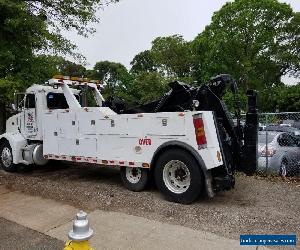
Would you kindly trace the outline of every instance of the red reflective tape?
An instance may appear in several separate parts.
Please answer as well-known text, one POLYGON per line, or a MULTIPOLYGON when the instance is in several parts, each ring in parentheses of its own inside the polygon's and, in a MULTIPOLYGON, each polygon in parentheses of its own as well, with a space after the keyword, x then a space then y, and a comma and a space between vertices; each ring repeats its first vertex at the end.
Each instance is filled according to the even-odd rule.
POLYGON ((119 164, 123 164, 122 165, 126 163, 123 161, 119 161, 119 164))
POLYGON ((129 162, 129 165, 134 165, 134 162, 129 162))
POLYGON ((114 163, 114 161, 112 160, 110 160, 109 163, 114 163))

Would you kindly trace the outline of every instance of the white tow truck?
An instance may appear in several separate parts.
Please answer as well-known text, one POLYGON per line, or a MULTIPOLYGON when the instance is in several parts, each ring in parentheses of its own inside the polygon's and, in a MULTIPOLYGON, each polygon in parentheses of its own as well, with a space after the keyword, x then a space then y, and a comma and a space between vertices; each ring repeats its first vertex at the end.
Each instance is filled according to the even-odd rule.
POLYGON ((118 114, 109 108, 103 106, 104 99, 101 94, 96 83, 75 78, 56 76, 43 85, 33 85, 27 89, 21 102, 17 103, 19 112, 7 120, 6 133, 0 135, 0 159, 2 168, 7 171, 15 171, 18 164, 31 165, 45 165, 49 160, 68 161, 80 163, 90 163, 99 166, 120 166, 122 181, 127 188, 134 191, 140 191, 144 189, 150 177, 154 178, 159 190, 168 200, 185 204, 194 202, 204 189, 211 198, 214 194, 214 190, 211 173, 213 169, 223 165, 222 156, 213 111, 168 112, 154 113, 118 114), (79 86, 84 86, 92 90, 98 107, 81 107, 79 86))

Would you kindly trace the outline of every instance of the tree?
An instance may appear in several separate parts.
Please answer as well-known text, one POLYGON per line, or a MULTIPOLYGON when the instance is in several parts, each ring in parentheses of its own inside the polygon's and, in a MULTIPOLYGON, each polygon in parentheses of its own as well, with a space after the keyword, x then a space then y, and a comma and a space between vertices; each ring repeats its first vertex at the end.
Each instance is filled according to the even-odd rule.
POLYGON ((300 109, 300 84, 292 86, 290 86, 276 87, 271 90, 273 91, 267 90, 265 90, 260 93, 261 97, 258 104, 261 111, 269 111, 274 112, 278 111, 283 112, 298 112, 300 109))
POLYGON ((85 67, 83 65, 74 63, 74 62, 69 61, 62 58, 61 57, 61 62, 57 65, 58 67, 58 72, 63 75, 77 77, 86 77, 87 75, 87 71, 85 67))
POLYGON ((16 90, 23 91, 25 86, 28 86, 35 83, 42 83, 46 81, 55 74, 59 73, 58 68, 59 63, 61 62, 61 58, 54 57, 50 56, 40 55, 38 56, 33 56, 27 60, 27 66, 22 68, 22 70, 16 72, 12 75, 8 75, 4 78, 0 78, 0 132, 5 129, 6 113, 6 103, 8 103, 13 99, 14 93, 16 90))
POLYGON ((146 50, 142 52, 141 52, 134 57, 130 64, 132 65, 130 72, 134 74, 137 74, 141 72, 153 72, 157 71, 157 63, 154 58, 153 55, 153 54, 150 50, 146 50))
POLYGON ((159 99, 166 91, 168 88, 168 81, 157 72, 143 72, 136 76, 136 77, 130 84, 125 91, 119 92, 119 96, 126 100, 127 103, 136 104, 142 104, 159 99))
POLYGON ((195 55, 194 70, 194 76, 200 81, 205 81, 212 75, 218 74, 224 72, 232 74, 238 81, 242 89, 252 88, 260 90, 274 86, 282 85, 281 80, 281 76, 288 74, 295 74, 300 71, 299 64, 299 38, 300 34, 299 17, 299 13, 294 13, 290 6, 284 3, 280 3, 276 0, 234 0, 236 1, 227 3, 217 12, 213 16, 211 24, 207 26, 204 32, 200 34, 193 42, 193 47, 195 55))
POLYGON ((167 37, 158 37, 152 42, 152 46, 151 51, 153 55, 154 61, 157 63, 159 71, 168 77, 180 78, 189 77, 191 70, 192 55, 189 43, 184 40, 181 35, 174 35, 167 37))
POLYGON ((29 71, 28 68, 32 68, 39 67, 33 64, 42 58, 35 56, 42 53, 65 54, 69 54, 75 56, 79 56, 73 50, 77 47, 61 35, 63 30, 75 30, 81 35, 86 36, 95 30, 88 24, 99 21, 95 14, 97 9, 104 4, 113 1, 89 0, 79 0, 73 1, 69 0, 63 1, 53 0, 19 0, 15 1, 3 0, 0 3, 0 89, 2 90, 0 94, 0 128, 5 122, 4 112, 6 103, 16 89, 23 89, 37 79, 34 71, 29 71))
POLYGON ((93 72, 91 72, 90 77, 100 80, 105 88, 104 91, 105 94, 112 95, 116 94, 121 88, 125 91, 128 84, 131 80, 132 79, 125 66, 120 63, 111 62, 107 61, 100 61, 102 62, 97 62, 94 67, 93 72))

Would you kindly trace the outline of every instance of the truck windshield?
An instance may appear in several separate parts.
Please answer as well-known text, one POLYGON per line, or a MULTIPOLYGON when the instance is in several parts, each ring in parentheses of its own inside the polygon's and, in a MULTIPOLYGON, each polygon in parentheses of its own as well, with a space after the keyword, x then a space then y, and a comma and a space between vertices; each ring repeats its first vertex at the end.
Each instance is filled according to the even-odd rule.
MULTIPOLYGON (((68 109, 69 107, 65 97, 63 93, 54 93, 50 92, 49 94, 48 92, 46 99, 47 97, 47 107, 50 109, 68 109)), ((79 102, 79 96, 77 95, 75 95, 76 98, 79 102)))

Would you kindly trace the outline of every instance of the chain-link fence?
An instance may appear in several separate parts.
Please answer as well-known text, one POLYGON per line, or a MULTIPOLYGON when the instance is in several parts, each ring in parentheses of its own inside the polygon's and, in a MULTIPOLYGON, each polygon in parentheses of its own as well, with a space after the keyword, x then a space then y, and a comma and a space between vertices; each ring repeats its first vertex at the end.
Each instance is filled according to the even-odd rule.
POLYGON ((259 116, 258 148, 258 173, 262 174, 288 176, 300 176, 300 112, 286 112, 284 113, 261 113, 259 116))

